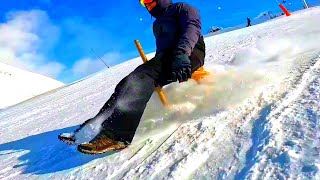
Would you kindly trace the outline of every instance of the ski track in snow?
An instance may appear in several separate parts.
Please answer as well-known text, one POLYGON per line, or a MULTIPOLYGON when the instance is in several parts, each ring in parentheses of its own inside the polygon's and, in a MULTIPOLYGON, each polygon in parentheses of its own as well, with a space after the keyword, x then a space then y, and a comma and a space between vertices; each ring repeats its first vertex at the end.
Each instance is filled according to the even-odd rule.
MULTIPOLYGON (((305 11, 296 12, 289 18, 284 17, 256 26, 206 38, 207 51, 206 62, 207 68, 216 71, 212 78, 217 82, 197 86, 199 91, 204 87, 205 94, 190 89, 192 82, 179 85, 173 84, 165 89, 168 93, 185 92, 190 91, 195 94, 193 104, 182 104, 179 112, 163 110, 155 94, 152 98, 141 122, 133 145, 123 151, 94 156, 79 154, 74 146, 67 146, 57 140, 57 134, 74 130, 78 124, 95 115, 111 94, 117 82, 142 62, 138 58, 98 73, 89 78, 49 92, 0 112, 0 179, 170 179, 319 179, 320 143, 319 123, 320 109, 320 48, 317 44, 320 40, 320 28, 313 25, 320 20, 320 8, 315 8, 305 11), (227 97, 210 97, 220 93, 229 93, 227 97), (273 47, 279 45, 278 50, 273 47), (159 133, 156 127, 161 128, 159 133), (304 20, 304 24, 298 23, 304 20), (119 72, 125 72, 119 76, 119 72)), ((179 102, 186 97, 178 97, 174 100, 179 102)))

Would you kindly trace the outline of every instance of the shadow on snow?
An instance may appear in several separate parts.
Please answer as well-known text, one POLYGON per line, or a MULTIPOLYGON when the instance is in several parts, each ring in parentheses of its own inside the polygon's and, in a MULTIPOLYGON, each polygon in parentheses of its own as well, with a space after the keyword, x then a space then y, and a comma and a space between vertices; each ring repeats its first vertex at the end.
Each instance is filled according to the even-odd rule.
POLYGON ((60 133, 73 131, 77 127, 75 126, 66 128, 43 133, 36 135, 30 136, 16 141, 0 144, 0 156, 5 156, 11 154, 18 153, 23 151, 27 153, 21 155, 17 155, 20 163, 14 166, 14 168, 23 168, 23 173, 28 174, 28 173, 39 174, 53 173, 81 166, 93 160, 111 155, 116 152, 107 153, 100 155, 88 155, 77 152, 76 146, 69 146, 59 141, 57 137, 60 133))
POLYGON ((252 138, 252 145, 251 147, 246 154, 246 158, 245 165, 241 171, 236 174, 234 179, 246 179, 246 175, 250 175, 250 171, 254 164, 258 161, 257 157, 259 153, 263 149, 264 145, 269 143, 270 133, 270 131, 267 126, 268 122, 267 117, 271 111, 271 105, 269 105, 262 109, 260 113, 260 117, 256 120, 254 121, 251 138, 252 138))

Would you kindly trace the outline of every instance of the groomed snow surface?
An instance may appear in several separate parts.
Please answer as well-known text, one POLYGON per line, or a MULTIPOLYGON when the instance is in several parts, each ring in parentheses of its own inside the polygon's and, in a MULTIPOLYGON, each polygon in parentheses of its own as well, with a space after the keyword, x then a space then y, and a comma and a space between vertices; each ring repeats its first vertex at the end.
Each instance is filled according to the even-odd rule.
POLYGON ((58 141, 57 134, 73 131, 78 125, 96 114, 112 93, 116 84, 131 71, 141 63, 141 59, 137 58, 101 72, 87 79, 36 97, 0 112, 0 179, 7 179, 320 179, 320 124, 319 120, 320 112, 320 7, 294 12, 290 17, 281 17, 262 24, 206 38, 207 51, 205 68, 212 74, 199 84, 191 80, 186 83, 175 83, 164 88, 172 107, 167 109, 162 107, 156 93, 152 96, 138 128, 133 144, 123 151, 93 156, 78 153, 75 146, 68 146, 58 141))

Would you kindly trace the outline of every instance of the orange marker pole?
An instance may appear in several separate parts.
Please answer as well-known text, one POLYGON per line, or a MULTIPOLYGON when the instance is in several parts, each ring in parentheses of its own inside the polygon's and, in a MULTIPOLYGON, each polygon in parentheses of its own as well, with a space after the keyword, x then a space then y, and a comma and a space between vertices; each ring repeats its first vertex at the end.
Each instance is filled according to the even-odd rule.
POLYGON ((279 6, 286 15, 286 16, 290 16, 292 14, 281 4, 279 4, 279 6))

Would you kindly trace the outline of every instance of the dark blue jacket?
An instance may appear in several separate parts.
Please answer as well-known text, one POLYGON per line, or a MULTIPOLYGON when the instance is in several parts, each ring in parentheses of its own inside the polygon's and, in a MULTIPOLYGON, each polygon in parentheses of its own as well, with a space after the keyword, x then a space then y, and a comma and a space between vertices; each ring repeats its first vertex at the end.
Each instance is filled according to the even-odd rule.
MULTIPOLYGON (((156 39, 157 53, 184 53, 190 56, 197 43, 204 43, 203 38, 201 32, 201 24, 199 12, 191 6, 185 3, 174 3, 170 0, 158 0, 157 5, 150 12, 151 15, 156 18, 153 24, 153 29, 154 35, 156 39)), ((199 44, 196 48, 200 46, 199 44)))

